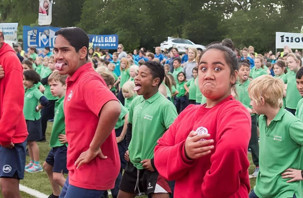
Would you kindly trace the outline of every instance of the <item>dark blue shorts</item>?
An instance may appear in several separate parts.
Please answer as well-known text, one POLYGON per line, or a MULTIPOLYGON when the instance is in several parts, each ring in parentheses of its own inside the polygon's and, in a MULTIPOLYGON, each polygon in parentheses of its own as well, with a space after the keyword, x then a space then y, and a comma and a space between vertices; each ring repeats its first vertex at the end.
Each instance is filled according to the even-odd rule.
POLYGON ((26 120, 27 128, 29 134, 27 138, 27 141, 39 141, 41 138, 42 132, 42 128, 40 119, 38 120, 33 121, 31 120, 26 120))
POLYGON ((60 195, 59 198, 73 198, 77 197, 86 198, 96 198, 100 197, 104 194, 106 190, 97 190, 81 188, 74 186, 69 184, 69 176, 68 178, 67 176, 66 181, 63 187, 60 195))
POLYGON ((66 168, 67 158, 67 148, 64 144, 64 146, 56 147, 52 148, 49 153, 45 161, 50 165, 53 166, 53 172, 59 173, 63 172, 64 173, 68 173, 67 166, 66 168))
POLYGON ((23 179, 24 177, 25 162, 26 154, 26 141, 22 143, 15 144, 14 148, 10 149, 0 146, 0 178, 10 178, 23 179))

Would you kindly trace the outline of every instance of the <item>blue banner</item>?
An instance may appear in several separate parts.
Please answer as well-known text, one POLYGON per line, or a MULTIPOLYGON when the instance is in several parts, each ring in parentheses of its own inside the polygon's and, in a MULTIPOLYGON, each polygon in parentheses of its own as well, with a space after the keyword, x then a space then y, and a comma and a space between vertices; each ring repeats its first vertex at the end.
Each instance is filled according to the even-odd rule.
POLYGON ((54 48, 55 32, 59 30, 61 28, 48 26, 44 27, 37 27, 23 26, 23 49, 28 52, 28 48, 31 47, 35 47, 38 51, 43 49, 46 47, 50 47, 52 50, 53 46, 54 48))
POLYGON ((89 35, 90 43, 93 43, 93 48, 99 47, 101 49, 117 49, 118 45, 118 35, 91 35, 91 34, 89 35))
MULTIPOLYGON (((29 47, 35 47, 38 51, 42 50, 46 47, 50 47, 52 50, 54 46, 55 35, 55 32, 59 30, 61 28, 57 27, 47 26, 41 27, 37 27, 23 26, 23 49, 27 52, 29 47)), ((101 49, 117 49, 118 45, 118 35, 93 35, 89 34, 89 42, 93 44, 93 48, 99 47, 101 49)))

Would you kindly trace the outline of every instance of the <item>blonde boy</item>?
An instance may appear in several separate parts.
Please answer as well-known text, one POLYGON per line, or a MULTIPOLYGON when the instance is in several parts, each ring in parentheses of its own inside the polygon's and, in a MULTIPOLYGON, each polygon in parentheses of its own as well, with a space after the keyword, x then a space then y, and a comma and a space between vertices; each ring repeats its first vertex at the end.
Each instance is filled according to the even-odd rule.
POLYGON ((64 187, 65 179, 63 174, 68 172, 66 167, 67 151, 67 143, 65 133, 65 118, 63 109, 65 93, 66 91, 66 86, 65 82, 67 77, 66 75, 60 75, 58 71, 54 71, 48 78, 48 82, 52 95, 59 98, 55 103, 54 119, 53 126, 50 139, 50 145, 51 149, 43 165, 43 167, 47 174, 52 188, 52 194, 48 197, 54 198, 59 197, 60 193, 60 187, 64 187))
POLYGON ((283 97, 284 83, 279 79, 268 75, 264 75, 253 80, 250 84, 248 88, 249 95, 251 99, 251 105, 255 112, 260 115, 259 119, 260 141, 260 146, 259 165, 260 169, 257 178, 256 185, 249 196, 250 198, 261 197, 273 197, 277 198, 298 197, 299 186, 299 182, 287 183, 287 179, 282 178, 281 174, 289 168, 299 169, 303 167, 300 163, 301 154, 301 150, 303 143, 303 135, 302 131, 303 127, 303 123, 289 112, 282 108, 283 102, 283 97))

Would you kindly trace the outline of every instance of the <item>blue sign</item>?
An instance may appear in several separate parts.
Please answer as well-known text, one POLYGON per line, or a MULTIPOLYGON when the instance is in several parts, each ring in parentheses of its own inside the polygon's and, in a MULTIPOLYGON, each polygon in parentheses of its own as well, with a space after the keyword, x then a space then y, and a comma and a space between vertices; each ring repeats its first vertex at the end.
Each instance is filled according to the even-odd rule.
POLYGON ((117 49, 118 45, 118 35, 91 35, 91 34, 89 35, 90 43, 93 43, 93 48, 99 47, 101 49, 117 49))
POLYGON ((43 49, 46 47, 50 47, 51 49, 54 47, 55 33, 55 32, 59 30, 61 28, 48 26, 42 27, 37 27, 23 26, 23 47, 25 51, 28 51, 28 48, 31 47, 35 47, 38 51, 43 49))
MULTIPOLYGON (((38 51, 43 49, 46 47, 50 47, 52 50, 54 46, 55 36, 55 32, 59 30, 61 28, 57 27, 47 26, 41 27, 37 27, 23 26, 23 47, 25 51, 27 51, 29 47, 35 47, 38 51)), ((93 44, 93 48, 99 47, 101 49, 117 49, 118 45, 118 35, 93 35, 89 34, 89 42, 93 44)))

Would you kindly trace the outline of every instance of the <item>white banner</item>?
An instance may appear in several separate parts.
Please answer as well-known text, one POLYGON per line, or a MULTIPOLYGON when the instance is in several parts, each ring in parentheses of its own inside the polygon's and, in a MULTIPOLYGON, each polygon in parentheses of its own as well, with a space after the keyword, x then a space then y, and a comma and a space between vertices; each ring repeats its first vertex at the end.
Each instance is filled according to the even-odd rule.
POLYGON ((276 47, 277 49, 282 48, 284 48, 284 46, 288 46, 292 49, 303 49, 303 34, 301 33, 294 33, 280 32, 276 32, 276 47))
POLYGON ((11 43, 15 43, 16 44, 18 42, 17 37, 17 33, 18 23, 0 23, 0 31, 1 29, 4 35, 4 38, 5 42, 11 45, 13 44, 11 43))
POLYGON ((38 24, 41 25, 50 25, 52 21, 52 0, 39 0, 39 7, 38 24))

